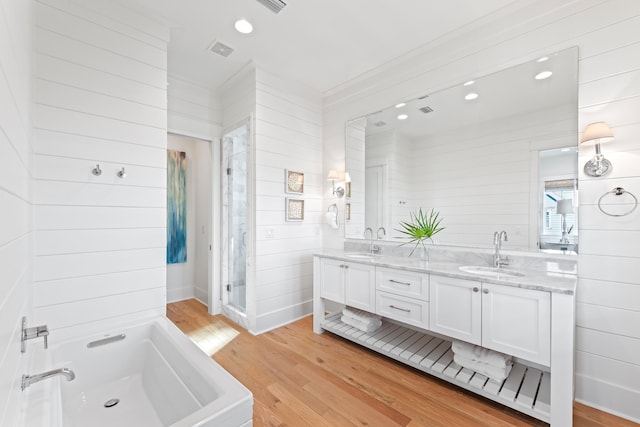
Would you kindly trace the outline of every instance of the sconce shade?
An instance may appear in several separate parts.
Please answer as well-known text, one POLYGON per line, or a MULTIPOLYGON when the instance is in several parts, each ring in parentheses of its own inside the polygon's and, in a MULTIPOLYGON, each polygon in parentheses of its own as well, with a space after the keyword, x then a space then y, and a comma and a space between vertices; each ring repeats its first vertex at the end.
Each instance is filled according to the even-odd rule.
POLYGON ((612 141, 614 137, 613 133, 609 127, 605 122, 595 122, 597 123, 592 123, 587 126, 580 139, 580 143, 588 146, 607 142, 612 141))
POLYGON ((328 176, 327 179, 330 180, 338 180, 340 179, 337 171, 335 170, 329 170, 328 176))
POLYGON ((573 206, 572 199, 561 199, 557 201, 556 212, 558 214, 570 214, 574 212, 573 210, 573 206))
POLYGON ((349 173, 347 172, 345 172, 345 182, 351 182, 351 178, 349 173))

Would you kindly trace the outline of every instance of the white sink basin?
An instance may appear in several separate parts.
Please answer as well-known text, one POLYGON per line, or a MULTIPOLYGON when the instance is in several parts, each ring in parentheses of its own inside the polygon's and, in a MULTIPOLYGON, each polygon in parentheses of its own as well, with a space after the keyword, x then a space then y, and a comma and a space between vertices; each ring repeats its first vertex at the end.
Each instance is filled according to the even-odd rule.
POLYGON ((345 257, 349 258, 365 260, 373 260, 375 256, 374 254, 364 253, 347 253, 346 255, 345 253, 345 257))
POLYGON ((500 277, 521 277, 525 275, 517 271, 508 269, 491 267, 483 266, 460 266, 459 270, 469 273, 478 275, 482 276, 493 277, 497 278, 500 277))

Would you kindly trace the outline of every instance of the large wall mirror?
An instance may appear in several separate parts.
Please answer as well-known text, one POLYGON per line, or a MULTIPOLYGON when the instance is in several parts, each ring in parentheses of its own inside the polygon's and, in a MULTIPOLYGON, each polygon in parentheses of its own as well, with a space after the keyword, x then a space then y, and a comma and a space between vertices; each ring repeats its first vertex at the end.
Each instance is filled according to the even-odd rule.
POLYGON ((419 209, 439 211, 446 229, 436 236, 436 243, 476 247, 490 247, 494 231, 506 230, 509 237, 507 248, 521 250, 547 250, 573 252, 578 251, 577 200, 577 48, 570 48, 482 77, 477 77, 444 90, 433 92, 351 121, 346 126, 346 171, 350 177, 345 237, 362 239, 365 228, 386 229, 385 240, 400 241, 399 222, 409 219, 410 213, 419 209))

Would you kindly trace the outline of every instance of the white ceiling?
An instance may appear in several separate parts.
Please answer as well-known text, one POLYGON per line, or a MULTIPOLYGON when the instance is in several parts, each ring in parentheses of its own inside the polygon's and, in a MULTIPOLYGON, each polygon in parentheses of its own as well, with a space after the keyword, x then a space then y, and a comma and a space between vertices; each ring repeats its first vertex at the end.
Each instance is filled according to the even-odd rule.
POLYGON ((461 81, 459 85, 428 94, 427 98, 407 100, 406 105, 400 108, 391 107, 367 116, 367 135, 393 130, 409 138, 420 138, 486 122, 541 111, 554 111, 559 107, 568 108, 570 112, 577 110, 577 52, 574 47, 558 52, 548 53, 544 61, 533 60, 486 76, 472 76, 474 83, 465 87, 461 81), (538 73, 549 70, 553 73, 549 78, 540 81, 534 78, 538 73), (465 100, 465 95, 472 92, 478 94, 478 98, 470 101, 465 100), (418 109, 429 106, 434 111, 425 115, 418 109), (404 120, 398 120, 398 114, 405 114, 409 117, 404 120))
POLYGON ((335 87, 448 33, 468 27, 484 17, 521 0, 394 0, 390 1, 368 0, 283 0, 288 4, 277 16, 255 0, 120 0, 122 4, 147 15, 154 16, 171 23, 172 27, 168 64, 169 73, 213 89, 217 88, 251 61, 268 70, 304 83, 318 91, 325 92, 335 87), (231 56, 224 58, 208 52, 207 48, 215 39, 235 49, 231 56), (245 18, 254 24, 254 32, 249 35, 238 34, 232 25, 239 18, 245 18))

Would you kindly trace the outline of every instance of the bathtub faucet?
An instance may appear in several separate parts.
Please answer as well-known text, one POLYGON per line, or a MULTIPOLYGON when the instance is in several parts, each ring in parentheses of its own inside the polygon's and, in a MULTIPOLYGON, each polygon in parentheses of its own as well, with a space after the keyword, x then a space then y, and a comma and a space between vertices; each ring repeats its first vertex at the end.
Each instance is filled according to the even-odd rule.
POLYGON ((32 375, 23 375, 22 380, 21 389, 24 390, 32 384, 56 376, 61 375, 66 377, 67 381, 71 381, 75 379, 75 373, 71 369, 65 368, 62 368, 54 370, 48 371, 40 374, 32 375))

